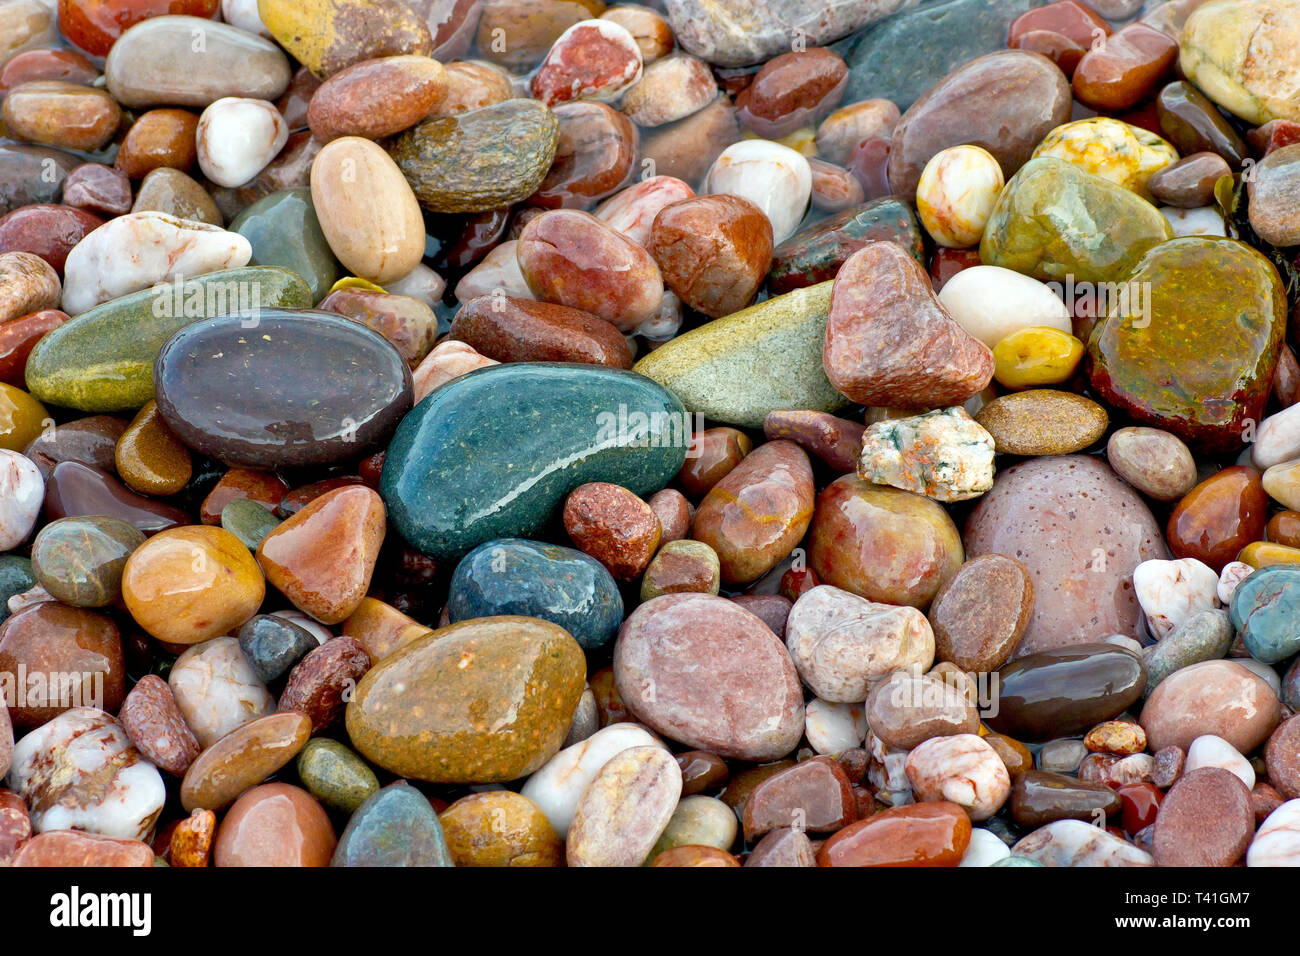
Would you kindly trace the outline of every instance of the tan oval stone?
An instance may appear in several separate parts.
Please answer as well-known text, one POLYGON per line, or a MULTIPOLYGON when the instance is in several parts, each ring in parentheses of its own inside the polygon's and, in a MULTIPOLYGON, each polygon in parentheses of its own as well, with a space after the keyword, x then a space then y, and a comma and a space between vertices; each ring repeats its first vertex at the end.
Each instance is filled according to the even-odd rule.
POLYGON ((1109 422, 1107 413, 1100 405, 1082 396, 1053 389, 1033 389, 999 397, 984 405, 974 419, 993 436, 997 453, 1027 456, 1063 455, 1085 450, 1104 434, 1109 422))
POLYGON ((640 866, 645 860, 669 822, 680 797, 682 780, 680 768, 671 754, 658 747, 631 747, 606 762, 580 799, 565 842, 568 866, 640 866))
POLYGON ((244 792, 267 778, 291 761, 307 742, 312 729, 310 717, 294 711, 283 711, 265 716, 241 725, 204 750, 186 772, 181 785, 181 803, 188 812, 197 809, 218 810, 235 800, 244 792))

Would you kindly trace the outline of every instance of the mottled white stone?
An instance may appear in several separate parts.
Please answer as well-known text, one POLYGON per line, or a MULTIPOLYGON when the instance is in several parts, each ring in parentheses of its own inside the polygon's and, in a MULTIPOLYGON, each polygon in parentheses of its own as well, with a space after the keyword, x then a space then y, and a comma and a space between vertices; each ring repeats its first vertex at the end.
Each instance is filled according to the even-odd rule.
POLYGON ((905 764, 905 770, 917 800, 921 802, 947 800, 964 808, 973 821, 982 821, 996 814, 1010 795, 1011 781, 1005 764, 992 747, 974 733, 930 738, 909 751, 905 764))
POLYGON ((785 642, 801 679, 822 699, 836 703, 863 703, 873 684, 899 667, 925 671, 932 665, 935 651, 933 631, 924 615, 915 608, 876 603, 830 585, 819 585, 801 596, 794 604, 786 621, 785 642))
POLYGON ((1023 838, 1012 847, 1011 854, 1029 858, 1050 867, 1106 867, 1153 866, 1154 861, 1150 854, 1101 828, 1082 821, 1072 819, 1055 821, 1034 831, 1023 838))
POLYGON ((1219 577, 1211 568, 1193 557, 1173 560, 1148 560, 1138 565, 1133 571, 1133 584, 1135 595, 1143 611, 1152 634, 1158 639, 1166 637, 1192 616, 1200 611, 1216 609, 1219 605, 1217 594, 1219 577))
POLYGON ((973 828, 967 849, 958 867, 988 867, 1010 855, 1010 848, 996 835, 985 828, 973 828))
POLYGON ((963 269, 945 283, 937 297, 961 327, 990 348, 1012 333, 1028 327, 1049 327, 1072 334, 1073 328, 1070 313, 1062 300, 1048 285, 1030 277, 1001 267, 981 265, 963 269))
POLYGON ((1237 588, 1246 577, 1253 573, 1256 569, 1249 565, 1239 561, 1233 561, 1226 564, 1220 573, 1216 589, 1216 596, 1225 607, 1229 605, 1237 588))
POLYGON ((78 829, 119 839, 148 840, 167 796, 159 771, 131 743, 125 731, 111 715, 94 708, 72 708, 27 734, 15 746, 6 785, 26 800, 35 832, 68 829, 78 829))
POLYGON ((868 481, 922 494, 941 502, 953 502, 977 497, 991 489, 994 479, 995 440, 962 406, 932 410, 921 415, 883 420, 869 425, 863 436, 858 465, 858 474, 868 481))
POLYGON ((183 717, 202 747, 206 748, 225 735, 247 722, 275 711, 276 701, 254 671, 234 637, 220 637, 192 646, 182 653, 171 669, 169 683, 183 717))
POLYGON ((472 269, 460 279, 454 290, 457 300, 462 303, 483 295, 494 295, 532 300, 536 298, 527 284, 518 263, 518 240, 508 240, 496 246, 472 269))
POLYGON ((166 282, 192 278, 223 269, 237 268, 248 264, 252 253, 250 242, 241 235, 207 223, 176 218, 153 210, 116 217, 90 233, 70 251, 66 261, 62 309, 74 316, 104 302, 166 282))
POLYGON ((1247 851, 1245 864, 1249 867, 1300 867, 1300 799, 1292 799, 1278 806, 1259 827, 1247 851))
POLYGON ((628 748, 663 745, 657 737, 640 725, 632 723, 617 723, 602 729, 583 741, 560 751, 525 782, 520 792, 539 806, 561 838, 566 836, 582 794, 609 760, 628 748))
POLYGON ((876 791, 876 798, 882 802, 894 807, 915 803, 915 799, 906 770, 907 750, 889 745, 868 730, 865 746, 870 755, 868 767, 868 781, 876 791))
POLYGON ((435 308, 441 300, 446 288, 446 281, 430 267, 421 263, 409 274, 401 278, 387 282, 384 287, 387 293, 410 296, 423 302, 431 308, 435 308))
POLYGON ((651 177, 631 185, 605 200, 592 213, 611 228, 644 247, 648 244, 654 219, 666 205, 695 196, 694 190, 682 180, 671 176, 662 175, 651 177))
POLYGON ((1196 236, 1226 236, 1222 216, 1216 207, 1202 207, 1194 209, 1187 209, 1169 206, 1162 206, 1158 209, 1170 224, 1175 237, 1196 236))
POLYGON ((288 126, 279 110, 272 103, 259 99, 228 97, 212 102, 201 114, 196 133, 197 158, 200 167, 209 180, 220 186, 232 188, 248 182, 264 169, 286 144, 289 133, 288 126))
POLYGON ((1300 458, 1300 403, 1266 417, 1259 423, 1251 453, 1252 462, 1257 469, 1264 470, 1278 464, 1300 458))
POLYGON ((815 698, 807 703, 805 710, 805 735, 809 743, 818 754, 836 756, 848 750, 862 746, 867 730, 863 704, 829 702, 820 698, 815 698))
POLYGON ((950 248, 966 248, 978 245, 998 197, 1005 183, 1003 172, 996 158, 978 145, 960 145, 941 150, 928 161, 922 172, 917 188, 916 203, 920 221, 937 244, 950 248))
POLYGON ((261 20, 257 0, 222 0, 221 7, 221 18, 227 23, 243 31, 271 39, 272 35, 261 20))
POLYGON ((633 334, 643 336, 648 339, 659 342, 666 341, 674 337, 682 325, 683 319, 681 302, 677 295, 665 289, 657 313, 636 327, 633 334))
POLYGON ((714 162, 706 178, 704 192, 708 194, 730 194, 749 200, 767 215, 772 227, 774 244, 779 244, 794 234, 805 213, 811 196, 812 174, 807 159, 793 149, 768 140, 753 139, 739 141, 727 147, 714 162))
POLYGON ((34 527, 44 499, 44 481, 39 470, 31 460, 15 451, 0 448, 0 551, 10 551, 26 540, 34 527))

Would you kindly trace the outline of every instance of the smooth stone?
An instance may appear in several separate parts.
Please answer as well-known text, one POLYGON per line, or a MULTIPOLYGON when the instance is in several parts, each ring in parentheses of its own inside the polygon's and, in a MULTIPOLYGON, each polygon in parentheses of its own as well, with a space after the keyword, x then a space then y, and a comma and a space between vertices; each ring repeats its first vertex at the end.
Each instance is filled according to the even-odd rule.
POLYGON ((1228 653, 1236 633, 1226 612, 1219 610, 1204 610, 1192 614, 1174 630, 1143 654, 1149 689, 1153 689, 1173 672, 1199 662, 1223 658, 1228 653))
POLYGON ((640 245, 647 246, 651 235, 653 223, 659 211, 671 204, 694 196, 695 192, 688 184, 673 176, 659 175, 640 180, 622 189, 593 209, 593 215, 611 228, 640 245))
POLYGON ((131 742, 153 763, 160 769, 175 776, 182 776, 199 756, 201 749, 196 738, 186 724, 168 684, 158 675, 150 674, 141 678, 126 697, 119 713, 119 719, 131 742))
POLYGON ((855 475, 843 475, 819 493, 807 541, 808 564, 820 580, 873 601, 926 608, 943 583, 955 574, 964 559, 961 537, 947 512, 937 503, 918 494, 867 483, 855 475))
POLYGON ((86 516, 53 520, 39 532, 32 545, 32 563, 37 582, 59 601, 77 607, 93 608, 113 604, 121 598, 123 570, 131 553, 145 543, 145 536, 133 526, 119 519, 105 516, 86 516))
POLYGON ((552 303, 491 295, 468 300, 458 311, 450 332, 454 340, 465 342, 480 354, 500 362, 578 362, 626 369, 632 367, 632 353, 622 333, 611 323, 582 310, 552 303))
POLYGON ((565 208, 588 209, 597 201, 610 196, 631 182, 635 173, 639 136, 637 129, 624 114, 603 103, 584 100, 555 105, 553 112, 560 124, 555 158, 537 190, 528 201, 530 205, 545 208, 565 208))
POLYGON ((1300 458, 1300 406, 1292 405, 1264 418, 1259 424, 1251 450, 1251 463, 1258 469, 1262 471, 1276 465, 1300 458))
MULTIPOLYGON (((907 775, 919 802, 946 800, 965 808, 972 821, 981 821, 993 816, 1014 793, 1010 776, 1004 763, 995 750, 976 734, 959 734, 950 736, 934 737, 921 743, 910 751, 905 764, 907 775)), ((1019 788, 1028 774, 1023 774, 1015 780, 1019 788)))
POLYGON ((308 631, 287 620, 271 615, 259 615, 242 624, 238 632, 239 644, 257 676, 263 682, 272 683, 288 673, 307 653, 319 646, 316 638, 308 631))
MULTIPOLYGON (((1248 790, 1254 788, 1256 781, 1256 774, 1250 762, 1228 742, 1214 735, 1203 735, 1193 740, 1187 751, 1183 774, 1205 767, 1216 767, 1230 772, 1239 778, 1248 790)), ((1270 770, 1269 779, 1275 783, 1286 783, 1284 776, 1270 770)), ((1276 733, 1270 737, 1270 742, 1279 736, 1276 733)))
POLYGON ((1247 465, 1233 465, 1211 474, 1188 492, 1177 504, 1170 515, 1166 535, 1171 552, 1178 557, 1193 557, 1220 571, 1251 542, 1262 539, 1266 525, 1269 500, 1258 471, 1247 465))
POLYGON ((1083 761, 1089 753, 1089 748, 1084 742, 1076 739, 1058 738, 1043 745, 1039 751, 1037 759, 1038 769, 1051 772, 1066 774, 1077 774, 1083 761))
POLYGON ((957 866, 968 848, 971 835, 970 819, 962 808, 948 801, 938 801, 891 808, 849 825, 829 838, 817 852, 818 866, 957 866))
POLYGON ((1071 99, 1068 81, 1058 68, 1043 56, 1018 50, 1002 50, 962 63, 911 105, 903 115, 893 133, 889 178, 892 194, 905 199, 914 198, 924 165, 936 154, 949 147, 971 143, 988 151, 998 162, 1005 176, 1011 178, 1030 158, 1032 151, 1048 132, 1069 120, 1071 99))
POLYGON ((101 710, 77 706, 28 733, 15 744, 7 784, 28 804, 34 833, 74 829, 122 840, 143 840, 150 835, 163 806, 166 791, 157 769, 133 746, 115 718, 101 710))
POLYGON ((828 381, 821 361, 831 294, 830 281, 805 289, 797 289, 686 332, 650 353, 634 365, 632 370, 653 380, 675 395, 689 411, 700 413, 708 419, 747 428, 761 428, 769 412, 785 408, 833 412, 847 401, 828 381))
POLYGON ((1157 641, 1166 637, 1197 612, 1218 608, 1217 593, 1218 575, 1215 571, 1196 559, 1187 558, 1170 561, 1154 560, 1144 562, 1135 568, 1133 578, 1134 592, 1143 611, 1148 626, 1157 641))
POLYGON ((1181 71, 1218 105, 1256 126, 1274 119, 1300 120, 1300 87, 1290 73, 1284 52, 1300 44, 1300 8, 1294 0, 1264 0, 1248 3, 1238 0, 1224 0, 1196 10, 1185 22, 1179 41, 1181 71))
POLYGON ((255 551, 261 543, 282 521, 260 504, 247 499, 237 499, 228 503, 222 510, 220 517, 220 526, 240 540, 251 551, 255 551))
POLYGON ((581 649, 567 632, 552 623, 525 617, 496 617, 453 624, 407 644, 375 665, 360 681, 346 710, 347 731, 355 747, 367 760, 395 773, 434 782, 497 782, 517 779, 540 769, 560 748, 583 690, 586 667, 581 649))
POLYGON ((308 741, 298 754, 295 766, 299 778, 308 791, 326 806, 352 814, 371 796, 379 791, 379 782, 372 770, 352 751, 337 741, 321 738, 308 741))
POLYGON ((1195 460, 1183 441, 1169 432, 1142 426, 1127 426, 1112 433, 1107 444, 1107 460, 1118 475, 1143 494, 1159 501, 1175 501, 1187 494, 1195 486, 1197 477, 1195 460))
POLYGON ((60 302, 60 280, 55 268, 43 258, 35 253, 19 249, 0 253, 0 321, 12 320, 37 311, 55 308, 60 302))
POLYGON ((140 530, 147 536, 188 523, 189 515, 181 509, 132 492, 106 472, 75 461, 66 461, 55 465, 47 481, 45 516, 52 521, 60 518, 103 515, 123 520, 140 530))
MULTIPOLYGON (((80 157, 62 150, 34 145, 6 145, 0 145, 0 215, 31 204, 56 202, 67 176, 81 161, 80 157)), ((43 0, 25 0, 33 4, 43 0)))
POLYGON ((1266 664, 1275 664, 1287 660, 1300 650, 1300 629, 1294 624, 1296 603, 1300 598, 1300 568, 1280 564, 1272 573, 1250 577, 1236 589, 1231 606, 1232 623, 1237 624, 1240 638, 1250 656, 1266 664))
POLYGON ((1248 183, 1250 224, 1261 239, 1276 246, 1290 247, 1300 244, 1300 228, 1295 224, 1300 215, 1300 144, 1295 144, 1272 151, 1252 169, 1253 176, 1248 183))
POLYGON ((197 127, 197 161, 205 176, 218 186, 236 187, 252 179, 273 160, 288 140, 289 130, 280 112, 264 100, 225 96, 206 107, 197 127))
POLYGON ((183 717, 202 747, 208 747, 246 722, 270 714, 275 708, 275 700, 243 654, 236 639, 231 637, 220 637, 189 648, 178 657, 168 676, 168 681, 183 717))
POLYGON ((1028 568, 1016 559, 993 553, 971 558, 938 590, 927 615, 933 632, 936 659, 953 663, 964 671, 982 674, 1002 666, 1015 650, 1030 622, 1034 606, 1034 583, 1028 568))
POLYGON ((437 59, 416 55, 383 56, 355 64, 331 75, 311 96, 304 119, 319 140, 328 141, 341 136, 354 135, 376 140, 401 132, 428 116, 447 94, 447 84, 442 66, 437 59))
POLYGON ((1100 722, 1118 716, 1140 699, 1146 684, 1146 677, 1140 660, 1136 654, 1109 644, 1086 643, 1024 655, 999 670, 996 713, 986 713, 983 718, 990 728, 1019 740, 1038 741, 1084 732, 1100 722))
POLYGON ((814 698, 805 706, 805 736, 813 750, 822 755, 839 756, 861 747, 868 731, 863 707, 858 704, 828 702, 819 698, 814 698))
POLYGON ((335 850, 335 834, 326 812, 312 796, 302 789, 283 783, 269 783, 248 790, 232 806, 223 819, 213 846, 213 865, 217 867, 261 867, 276 866, 323 867, 328 865, 335 850))
POLYGON ((414 369, 432 349, 438 333, 438 320, 432 308, 422 300, 412 296, 375 292, 363 289, 340 288, 328 294, 319 304, 319 310, 335 313, 379 333, 394 346, 405 361, 414 369))
POLYGON ((147 174, 137 191, 135 200, 130 209, 131 213, 157 212, 177 218, 202 222, 221 227, 226 220, 213 197, 203 186, 180 170, 165 167, 152 170, 147 174))
POLYGON ((1156 103, 1160 133, 1185 157, 1204 151, 1212 152, 1222 157, 1232 169, 1241 168, 1243 162, 1250 154, 1247 144, 1213 103, 1193 84, 1180 80, 1166 85, 1158 94, 1156 103))
POLYGON ((896 669, 926 671, 934 661, 935 639, 927 621, 917 609, 876 603, 835 587, 823 584, 803 594, 791 609, 785 630, 785 642, 800 676, 821 700, 833 703, 862 703, 873 685, 896 669))
POLYGON ((1014 556, 1028 567, 1035 587, 1034 615, 1016 650, 1021 655, 1077 643, 1092 643, 1112 634, 1136 634, 1138 603, 1131 590, 1132 571, 1144 560, 1167 557, 1162 536, 1146 504, 1102 462, 1087 456, 1072 455, 1031 460, 1001 471, 992 490, 981 499, 966 522, 965 545, 970 558, 994 552, 1014 556))
MULTIPOLYGON (((1284 798, 1291 799, 1300 795, 1300 742, 1297 738, 1300 733, 1300 722, 1293 717, 1286 720, 1271 734, 1264 751, 1265 763, 1269 780, 1284 798)), ((1247 787, 1254 787, 1254 770, 1240 753, 1219 754, 1220 760, 1217 764, 1241 777, 1247 787)), ((1188 753, 1189 766, 1193 761, 1193 752, 1197 750, 1195 741, 1188 753)))
POLYGON ((16 451, 27 447, 40 436, 53 422, 43 405, 28 393, 11 385, 0 383, 0 450, 16 451))
POLYGON ((677 540, 662 545, 644 572, 640 590, 640 599, 644 602, 667 593, 695 592, 718 594, 721 580, 721 570, 717 552, 703 541, 677 540))
POLYGON ((251 317, 243 313, 203 320, 176 333, 158 353, 155 378, 159 410, 171 429, 192 449, 231 464, 265 468, 327 463, 361 454, 383 441, 410 407, 412 388, 409 368, 394 348, 379 335, 333 314, 262 308, 251 317), (212 402, 218 392, 227 397, 225 402, 212 402))
POLYGON ((257 547, 256 558, 268 582, 284 594, 301 611, 326 624, 336 624, 349 617, 366 595, 386 529, 384 506, 377 492, 363 486, 352 485, 335 489, 315 499, 270 532, 257 547))
POLYGON ((446 867, 454 865, 438 815, 426 797, 404 780, 399 780, 371 795, 352 815, 338 842, 330 864, 335 867, 388 866, 446 867))
POLYGON ((1155 821, 1152 853, 1159 866, 1232 866, 1244 856, 1254 836, 1255 821, 1248 787, 1231 772, 1217 767, 1186 771, 1165 795, 1155 821))
POLYGON ((1296 835, 1300 828, 1300 800, 1293 799, 1285 802, 1270 813, 1257 830, 1246 854, 1246 866, 1251 867, 1266 867, 1295 866, 1300 860, 1300 836, 1296 835))
POLYGON ((1223 176, 1231 175, 1231 169, 1221 157, 1214 153, 1203 152, 1190 155, 1157 171, 1147 183, 1153 199, 1163 204, 1184 209, 1197 209, 1214 204, 1214 186, 1223 176))
POLYGON ((269 714, 243 724, 205 748, 185 773, 180 792, 182 806, 188 811, 199 809, 220 810, 288 764, 306 744, 311 731, 311 721, 303 714, 289 711, 269 714))
POLYGON ((388 449, 380 487, 394 528, 411 544, 434 558, 457 558, 486 541, 534 533, 556 514, 570 490, 594 480, 617 484, 641 497, 663 488, 684 462, 690 430, 680 403, 656 383, 631 372, 593 366, 524 364, 487 367, 444 385, 404 418, 388 449), (533 396, 543 391, 550 395, 550 413, 521 434, 516 421, 534 412, 533 396), (573 420, 589 420, 593 428, 572 429, 573 420))
POLYGON ((689 746, 740 759, 759 761, 779 758, 792 751, 802 733, 804 710, 797 672, 780 640, 755 616, 723 598, 705 594, 668 594, 640 605, 624 624, 614 648, 615 679, 622 696, 632 713, 656 731, 689 746))
POLYGON ((1211 660, 1184 667, 1167 676, 1148 696, 1139 719, 1147 735, 1150 749, 1154 752, 1171 745, 1186 749, 1199 735, 1212 734, 1221 737, 1243 754, 1249 754, 1265 741, 1280 719, 1280 703, 1276 694, 1264 679, 1231 660, 1211 660))
POLYGON ((615 723, 601 729, 583 741, 571 745, 562 750, 528 778, 519 792, 539 806, 561 839, 566 836, 581 796, 603 766, 618 753, 633 747, 662 746, 654 735, 639 725, 631 723, 615 723))
POLYGON ((1120 813, 1121 803, 1119 795, 1103 784, 1085 782, 1064 774, 1038 770, 1029 770, 1017 777, 1011 790, 1010 801, 1011 814, 1018 825, 1027 829, 1034 829, 1061 819, 1074 819, 1096 824, 1120 813))
POLYGON ((170 168, 180 171, 190 170, 197 161, 196 133, 200 117, 189 110, 169 109, 156 109, 143 112, 125 133, 114 160, 114 167, 132 179, 139 179, 155 169, 170 168))
POLYGON ((356 611, 341 624, 343 636, 354 638, 368 654, 372 662, 376 662, 416 639, 431 632, 428 628, 389 605, 370 597, 363 598, 356 611))
POLYGON ((1147 99, 1170 72, 1178 56, 1177 42, 1165 33, 1147 24, 1137 22, 1125 25, 1106 38, 1104 43, 1091 45, 1080 61, 1073 75, 1073 89, 1076 100, 1085 107, 1098 110, 1115 111, 1130 109, 1147 99))
POLYGON ((647 857, 647 861, 652 862, 661 854, 680 847, 708 847, 727 852, 734 843, 739 829, 736 816, 732 809, 716 798, 700 795, 685 796, 680 800, 667 825, 647 857))
POLYGON ((425 232, 418 203, 404 172, 380 146, 361 137, 343 137, 326 144, 312 161, 310 179, 312 203, 323 234, 333 253, 351 273, 375 283, 383 283, 406 276, 422 262, 425 232))
POLYGON ((581 796, 565 839, 568 866, 638 866, 645 861, 668 824, 680 798, 682 782, 681 770, 668 752, 656 745, 625 749, 606 762, 581 796))
POLYGON ((995 266, 978 265, 961 270, 944 284, 937 299, 965 331, 992 349, 1012 333, 1032 327, 1049 327, 1070 334, 1072 327, 1069 310, 1049 286, 1021 273, 995 266))
POLYGON ((987 867, 1012 865, 1003 861, 1011 860, 1010 849, 998 835, 986 829, 977 827, 972 830, 970 843, 958 867, 987 867))
POLYGON ((974 419, 992 435, 997 453, 1027 456, 1068 455, 1088 448, 1101 438, 1110 423, 1104 407, 1084 397, 1053 389, 1032 389, 1000 397, 984 405, 974 419))
POLYGON ((1098 866, 1121 867, 1154 865, 1152 857, 1149 853, 1102 828, 1080 820, 1066 819, 1053 822, 1038 828, 1014 844, 1011 849, 1014 858, 1024 858, 1048 867, 1075 867, 1098 866))
POLYGON ((138 413, 119 440, 115 450, 115 464, 117 473, 128 486, 141 493, 159 496, 165 496, 180 493, 190 481, 193 473, 193 465, 190 452, 172 433, 160 416, 155 402, 150 401, 138 413))
POLYGON ((860 204, 813 223, 778 245, 773 251, 767 283, 770 294, 780 294, 834 279, 841 266, 854 252, 873 241, 892 241, 905 249, 920 263, 924 263, 924 245, 915 214, 909 206, 892 197, 885 197, 860 204))
POLYGON ((0 551, 10 551, 26 540, 35 526, 45 494, 45 481, 38 467, 27 457, 14 450, 0 449, 0 551))
POLYGON ((122 598, 135 621, 153 637, 173 645, 192 645, 229 633, 254 616, 266 593, 262 574, 245 546, 227 531, 209 526, 186 526, 163 531, 138 545, 126 561, 122 577, 122 598))
POLYGON ((426 20, 407 4, 394 7, 375 0, 333 0, 329 2, 282 0, 259 0, 258 11, 265 29, 296 59, 318 76, 325 78, 361 61, 404 54, 429 55, 433 46, 432 35, 426 20))
POLYGON ((612 102, 619 100, 643 75, 642 54, 635 38, 625 27, 613 21, 597 19, 581 21, 567 28, 555 41, 530 81, 529 88, 533 96, 550 107, 572 100, 593 100, 612 102))
MULTIPOLYGON (((30 253, 41 258, 58 273, 62 273, 68 252, 89 233, 104 223, 100 217, 68 205, 38 204, 17 209, 0 218, 0 253, 18 251, 30 253)), ((27 286, 40 296, 35 301, 21 294, 20 288, 25 282, 14 283, 12 266, 6 268, 5 289, 0 295, 3 311, 17 317, 41 310, 58 298, 58 292, 46 275, 43 283, 32 282, 27 286), (37 290, 47 283, 53 294, 49 295, 37 290)))
POLYGON ((767 833, 755 846, 746 859, 743 865, 747 867, 811 867, 817 865, 813 846, 808 837, 800 830, 789 827, 784 827, 767 833))
POLYGON ((811 196, 812 174, 806 158, 789 147, 766 140, 742 140, 727 147, 715 160, 706 177, 703 193, 733 195, 748 200, 764 213, 770 222, 773 242, 779 244, 792 236, 803 218, 811 196))
MULTIPOLYGON (((743 818, 745 841, 750 844, 766 833, 784 826, 794 826, 811 833, 832 833, 857 820, 859 815, 851 784, 845 770, 831 757, 818 757, 803 761, 768 777, 756 786, 745 804, 743 818)), ((725 803, 715 802, 726 810, 725 803)), ((729 811, 728 815, 735 819, 735 814, 729 811)))
POLYGON ((559 122, 553 113, 538 101, 513 99, 454 116, 428 119, 395 138, 387 148, 410 183, 422 207, 432 212, 481 212, 506 206, 530 196, 541 184, 555 156, 559 137, 559 122))
POLYGON ((1172 236, 1172 229, 1155 207, 1127 189, 1055 157, 1045 156, 1028 161, 1003 189, 980 242, 981 261, 1016 271, 1041 280, 1061 282, 1072 276, 1075 283, 1113 282, 1128 278, 1146 252, 1172 236), (1100 221, 1111 225, 1099 235, 1094 226, 1100 221))
POLYGON ((277 266, 291 271, 305 280, 310 289, 312 302, 318 302, 325 297, 339 277, 339 267, 323 231, 311 199, 310 188, 300 187, 273 193, 246 207, 230 224, 230 230, 244 236, 252 247, 251 264, 255 266, 277 266))
POLYGON ((541 618, 565 628, 585 650, 599 649, 614 638, 623 619, 623 602, 614 579, 600 563, 578 550, 515 538, 484 542, 458 563, 449 586, 448 609, 450 623, 485 617, 513 615, 541 618))
POLYGON ((961 328, 937 299, 925 270, 896 244, 874 241, 850 256, 834 279, 822 361, 831 384, 852 401, 867 405, 905 407, 932 407, 960 404, 983 389, 992 378, 993 362, 991 351, 961 328), (905 352, 896 347, 901 341, 909 343, 905 352))
POLYGON ((979 715, 974 701, 960 689, 934 675, 897 670, 892 672, 883 680, 874 683, 864 706, 865 718, 874 738, 889 747, 908 750, 931 738, 976 733, 979 727, 979 715))
POLYGON ((108 617, 84 609, 67 606, 55 600, 44 600, 9 615, 0 628, 0 687, 12 725, 20 730, 38 727, 75 707, 94 707, 115 713, 123 698, 126 680, 123 644, 116 625, 108 617))
POLYGON ((7 603, 12 599, 28 591, 36 585, 35 576, 29 559, 18 555, 6 554, 0 556, 0 622, 6 620, 11 613, 7 603))
POLYGON ((682 119, 702 109, 717 97, 717 84, 707 64, 698 58, 684 54, 676 53, 651 62, 646 62, 642 76, 623 96, 622 110, 639 127, 654 127, 682 119))
POLYGON ((1247 421, 1257 423, 1262 419, 1280 341, 1284 335, 1286 308, 1282 287, 1275 271, 1267 267, 1264 257, 1243 243, 1187 236, 1154 248, 1138 263, 1128 281, 1147 292, 1141 316, 1164 316, 1162 321, 1143 320, 1121 301, 1094 331, 1088 346, 1091 384, 1111 405, 1155 426, 1162 427, 1203 451, 1227 451, 1240 446, 1247 421), (1233 295, 1225 295, 1220 282, 1229 278, 1233 295), (1196 358, 1198 371, 1190 376, 1186 363, 1196 358))
POLYGON ((539 807, 525 796, 506 790, 472 793, 455 801, 441 814, 440 819, 455 866, 466 867, 559 867, 564 859, 564 844, 539 807))

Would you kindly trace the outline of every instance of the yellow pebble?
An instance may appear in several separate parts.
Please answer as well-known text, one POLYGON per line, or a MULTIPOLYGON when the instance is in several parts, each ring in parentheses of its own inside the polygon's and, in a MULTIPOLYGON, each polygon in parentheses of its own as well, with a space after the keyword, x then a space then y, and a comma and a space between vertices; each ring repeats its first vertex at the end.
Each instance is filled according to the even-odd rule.
POLYGON ((53 423, 43 405, 24 390, 0 382, 0 448, 21 452, 41 434, 46 422, 53 423))
POLYGON ((1151 200, 1147 187, 1148 179, 1157 171, 1177 161, 1179 156, 1173 146, 1159 136, 1144 129, 1107 117, 1094 117, 1068 123, 1049 132, 1034 151, 1033 158, 1052 155, 1130 190, 1145 199, 1151 200))
POLYGON ((1288 509, 1293 510, 1300 510, 1300 460, 1293 460, 1269 467, 1263 474, 1263 488, 1268 495, 1288 509))
MULTIPOLYGON (((815 141, 815 127, 802 127, 789 134, 773 141, 794 150, 807 158, 817 157, 818 152, 815 141)), ((742 139, 763 139, 759 135, 745 128, 742 132, 742 139)))
POLYGON ((341 290, 352 289, 356 289, 373 292, 385 293, 385 289, 378 285, 366 279, 354 276, 347 276, 336 281, 330 289, 330 293, 341 290))
POLYGON ((1036 326, 1021 329, 1003 338, 994 348, 995 378, 1004 387, 1016 389, 1037 387, 1063 383, 1072 376, 1084 352, 1083 343, 1076 337, 1053 327, 1036 326))
POLYGON ((1257 541, 1249 544, 1239 553, 1237 560, 1257 569, 1279 564, 1300 565, 1300 548, 1293 547, 1273 542, 1257 541))

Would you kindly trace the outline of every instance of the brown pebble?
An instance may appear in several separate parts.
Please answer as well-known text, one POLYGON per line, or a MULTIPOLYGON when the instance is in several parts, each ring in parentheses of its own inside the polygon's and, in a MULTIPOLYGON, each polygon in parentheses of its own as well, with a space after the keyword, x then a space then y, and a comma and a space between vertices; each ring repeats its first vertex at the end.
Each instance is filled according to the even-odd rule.
POLYGON ((567 533, 578 548, 603 564, 616 579, 632 580, 644 571, 658 547, 661 531, 658 519, 649 505, 624 487, 604 482, 582 484, 570 494, 563 509, 563 523, 567 533))

